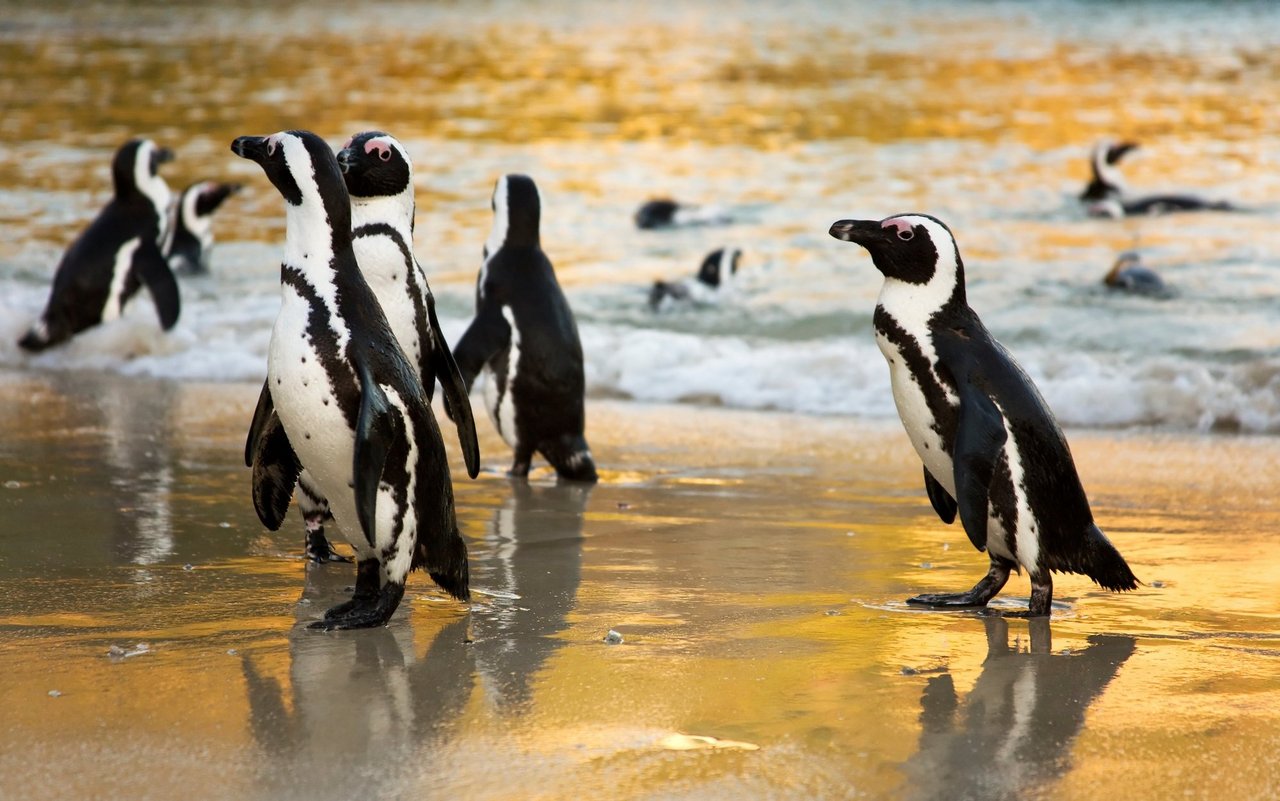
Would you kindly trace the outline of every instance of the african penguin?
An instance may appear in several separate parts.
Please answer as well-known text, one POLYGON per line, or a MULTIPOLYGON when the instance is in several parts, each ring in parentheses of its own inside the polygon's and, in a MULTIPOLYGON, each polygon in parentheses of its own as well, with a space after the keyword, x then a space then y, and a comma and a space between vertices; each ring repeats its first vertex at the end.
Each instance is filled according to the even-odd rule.
POLYGON ((947 225, 925 214, 906 214, 881 220, 840 220, 830 227, 831 236, 867 248, 884 281, 873 317, 877 344, 888 362, 895 403, 912 445, 924 463, 924 483, 933 507, 946 524, 958 514, 971 543, 991 556, 988 574, 966 593, 920 595, 907 603, 950 608, 984 606, 1002 589, 1012 569, 1027 569, 1032 585, 1028 616, 1049 616, 1052 598, 1052 571, 1082 573, 1110 591, 1133 590, 1139 583, 1127 564, 1095 523, 1064 436, 1035 386, 1007 351, 990 334, 966 301, 963 266, 957 245, 947 225))
POLYGON ((241 189, 241 184, 201 181, 190 185, 179 195, 173 216, 173 223, 165 251, 172 271, 185 274, 203 274, 208 272, 210 254, 213 245, 212 216, 226 199, 241 189))
MULTIPOLYGON (((402 143, 384 132, 360 132, 346 142, 336 157, 351 199, 353 249, 361 272, 380 304, 396 339, 422 383, 428 403, 432 399, 437 379, 445 389, 444 401, 457 425, 470 476, 474 478, 479 468, 476 435, 467 393, 435 313, 434 301, 423 269, 412 253, 415 205, 411 160, 402 143)), ((332 517, 326 500, 305 469, 299 478, 297 500, 306 527, 306 554, 313 562, 345 561, 333 552, 324 536, 324 522, 332 517)))
POLYGON ((68 248, 56 270, 51 291, 45 310, 18 344, 28 351, 39 351, 61 343, 83 330, 119 317, 126 303, 144 286, 151 292, 163 330, 170 330, 179 318, 180 304, 177 282, 161 251, 168 235, 169 186, 157 172, 160 165, 173 159, 172 152, 140 137, 124 144, 114 155, 112 170, 114 195, 100 213, 68 248))
POLYGON ((669 281, 655 281, 649 293, 648 302, 651 309, 655 311, 674 302, 687 301, 701 305, 715 303, 723 291, 728 288, 739 266, 741 251, 736 248, 719 248, 705 257, 697 274, 693 280, 669 281))
POLYGON ((286 238, 281 269, 282 300, 269 345, 267 379, 255 411, 248 441, 253 448, 253 498, 260 519, 274 531, 282 522, 299 473, 304 465, 357 555, 357 581, 352 599, 327 611, 313 628, 342 629, 371 627, 386 623, 399 605, 409 571, 422 566, 442 588, 459 600, 469 599, 467 549, 457 527, 450 473, 440 431, 414 368, 397 343, 379 303, 360 272, 352 245, 350 200, 335 155, 320 137, 307 131, 286 131, 264 137, 241 136, 231 145, 234 153, 258 163, 286 201, 286 238))
POLYGON ((1170 293, 1165 283, 1157 273, 1141 264, 1141 255, 1136 251, 1126 251, 1121 253, 1112 267, 1103 280, 1104 285, 1114 290, 1136 294, 1152 296, 1166 296, 1170 293))
POLYGON ((1126 154, 1139 147, 1135 142, 1115 143, 1109 140, 1102 140, 1095 145, 1091 154, 1091 179, 1080 196, 1087 214, 1094 217, 1119 218, 1127 216, 1155 215, 1184 211, 1236 211, 1240 209, 1228 202, 1207 200, 1193 195, 1181 194, 1160 194, 1131 198, 1126 196, 1126 189, 1117 165, 1126 154))
POLYGON ((468 388, 482 370, 486 373, 486 405, 502 438, 515 450, 510 475, 527 476, 534 451, 541 453, 563 479, 596 482, 597 471, 584 435, 584 398, 585 384, 582 349, 575 319, 540 243, 540 196, 534 181, 525 175, 511 174, 498 179, 492 198, 494 225, 483 251, 484 260, 477 282, 475 318, 455 346, 454 357, 468 388))
POLYGON ((732 218, 721 209, 714 207, 705 207, 679 203, 671 199, 663 198, 648 201, 641 205, 634 214, 634 221, 638 229, 646 230, 703 225, 722 225, 732 222, 732 218))

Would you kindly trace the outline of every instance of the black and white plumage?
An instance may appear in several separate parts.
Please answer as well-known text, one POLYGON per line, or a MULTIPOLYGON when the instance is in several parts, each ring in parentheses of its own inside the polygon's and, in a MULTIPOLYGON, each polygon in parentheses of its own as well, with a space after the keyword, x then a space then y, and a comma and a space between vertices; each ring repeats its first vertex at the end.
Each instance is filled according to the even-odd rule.
MULTIPOLYGON (((474 478, 479 468, 475 429, 466 390, 435 313, 435 303, 424 272, 412 251, 415 207, 411 158, 401 142, 380 130, 355 134, 336 155, 351 201, 353 250, 362 274, 381 306, 396 339, 422 383, 428 403, 432 399, 437 379, 444 388, 444 402, 457 424, 469 475, 474 478)), ((296 500, 305 520, 307 557, 315 562, 346 561, 330 548, 324 533, 324 523, 333 518, 327 501, 305 469, 299 478, 296 500)))
POLYGON ((250 428, 255 509, 268 529, 277 530, 285 515, 298 475, 304 464, 357 555, 357 580, 352 600, 328 610, 313 626, 330 630, 383 625, 399 606, 408 572, 421 566, 445 590, 462 601, 469 597, 466 545, 457 528, 450 474, 441 434, 414 368, 397 343, 379 303, 360 272, 352 245, 350 200, 335 156, 321 138, 307 131, 285 131, 267 137, 245 136, 234 140, 232 151, 259 164, 286 201, 286 241, 281 269, 282 301, 269 344, 268 375, 250 428))
POLYGON ((728 224, 733 221, 731 216, 722 209, 712 206, 707 207, 681 203, 668 198, 650 200, 641 205, 634 214, 634 221, 638 229, 648 230, 692 226, 728 224))
POLYGON ((895 403, 910 440, 924 464, 925 487, 934 508, 943 521, 950 524, 958 514, 971 543, 990 556, 989 573, 970 592, 917 596, 908 603, 945 607, 983 606, 1003 588, 1011 570, 1026 568, 1032 583, 1029 616, 1050 614, 1053 571, 1085 574, 1107 590, 1133 590, 1138 583, 1128 565, 1095 523, 1065 438, 1034 384, 1007 351, 991 335, 967 303, 962 260, 950 230, 936 218, 916 213, 877 220, 841 220, 830 227, 831 236, 866 247, 884 280, 874 315, 877 344, 888 362, 895 403))
POLYGON ((1114 290, 1135 294, 1157 297, 1165 297, 1171 294, 1163 279, 1154 271, 1142 265, 1140 254, 1136 251, 1126 251, 1121 253, 1103 280, 1104 285, 1114 290))
POLYGON ((699 305, 714 304, 729 286, 736 275, 741 257, 741 251, 736 248, 720 248, 709 253, 704 259, 695 278, 676 281, 655 281, 649 293, 648 302, 651 309, 657 311, 673 303, 688 302, 699 305))
POLYGON ((599 476, 585 438, 583 354, 575 319, 539 241, 541 199, 534 181, 525 175, 511 174, 498 179, 493 195, 494 225, 484 249, 484 262, 477 279, 476 316, 455 347, 454 357, 468 388, 483 369, 486 375, 486 405, 500 434, 514 452, 510 475, 527 476, 534 453, 541 453, 563 479, 595 482, 599 476))
POLYGON ((203 274, 208 272, 210 257, 214 241, 212 222, 213 215, 227 198, 241 190, 241 184, 210 181, 201 181, 189 185, 179 196, 174 211, 170 236, 164 252, 172 271, 183 274, 203 274))
POLYGON ((1116 218, 1128 216, 1154 215, 1186 211, 1234 211, 1238 208, 1229 202, 1209 200, 1188 194, 1159 194, 1136 197, 1130 197, 1118 168, 1119 161, 1128 153, 1138 148, 1138 144, 1131 142, 1116 143, 1109 140, 1102 140, 1096 144, 1091 153, 1091 178, 1080 198, 1089 216, 1116 218))
POLYGON ((150 292, 164 330, 171 329, 179 317, 180 301, 177 283, 161 251, 168 235, 169 186, 158 173, 159 166, 173 159, 172 152, 147 139, 131 139, 115 153, 112 168, 114 196, 66 251, 55 273, 52 288, 44 312, 18 344, 25 349, 36 352, 61 343, 83 330, 119 317, 126 303, 145 285, 150 292))

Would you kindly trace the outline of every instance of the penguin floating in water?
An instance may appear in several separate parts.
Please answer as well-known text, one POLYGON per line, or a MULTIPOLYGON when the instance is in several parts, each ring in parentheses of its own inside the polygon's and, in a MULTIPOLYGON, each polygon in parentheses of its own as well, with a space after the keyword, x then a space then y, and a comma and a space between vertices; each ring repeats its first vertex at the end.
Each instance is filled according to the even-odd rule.
POLYGON ((1103 280, 1104 285, 1114 290, 1135 294, 1157 297, 1168 297, 1172 293, 1157 273, 1141 264, 1141 255, 1136 251, 1126 251, 1121 253, 1112 267, 1103 280))
POLYGON ((1096 144, 1091 154, 1091 179, 1080 197, 1089 216, 1117 218, 1128 216, 1154 215, 1186 211, 1238 211, 1237 207, 1225 201, 1212 201, 1188 194, 1161 194, 1127 199, 1125 186, 1117 165, 1126 154, 1137 148, 1138 144, 1131 142, 1116 143, 1109 140, 1102 140, 1096 144))
POLYGON ((541 453, 563 479, 593 482, 599 477, 585 437, 583 354, 575 319, 540 243, 540 196, 534 181, 526 175, 510 174, 498 179, 492 198, 494 225, 483 251, 484 260, 477 282, 475 318, 454 348, 454 357, 468 389, 482 370, 486 373, 486 405, 502 438, 514 449, 511 476, 527 476, 534 452, 541 453))
MULTIPOLYGON (((479 449, 467 391, 435 314, 435 302, 423 270, 412 251, 415 208, 411 157, 400 142, 381 130, 357 133, 343 145, 336 157, 351 199, 353 249, 361 272, 382 307, 392 331, 422 384, 427 401, 432 400, 437 379, 444 389, 444 403, 456 424, 470 478, 476 477, 479 467, 479 449)), ((314 562, 349 561, 333 552, 324 532, 324 524, 333 518, 327 501, 308 471, 303 470, 298 479, 297 502, 304 518, 306 533, 305 555, 314 562)))
POLYGON ((680 203, 668 198, 646 201, 634 214, 634 220, 638 229, 646 230, 703 225, 722 225, 732 222, 732 218, 722 210, 715 207, 704 207, 680 203))
POLYGON ((189 185, 179 196, 175 210, 172 230, 165 256, 175 273, 194 275, 208 273, 210 255, 213 245, 212 216, 228 197, 240 191, 241 184, 201 181, 189 185))
POLYGON ((741 253, 738 248, 720 248, 707 255, 694 279, 669 282, 659 280, 654 282, 648 297, 649 306, 655 312, 672 303, 686 301, 701 305, 715 303, 730 284, 738 269, 741 253))
POLYGON ((357 581, 352 599, 329 610, 310 627, 330 630, 372 627, 386 623, 400 604, 409 571, 424 567, 436 583, 458 600, 469 599, 467 550, 457 526, 451 480, 443 440, 420 380, 397 342, 382 309, 359 268, 352 245, 351 204, 336 157, 322 138, 308 131, 287 131, 264 137, 243 135, 232 143, 233 153, 258 163, 286 201, 286 239, 281 269, 282 301, 269 344, 268 375, 253 418, 248 441, 254 444, 253 498, 258 517, 274 531, 283 520, 299 473, 305 465, 357 556, 357 581))
POLYGON ((991 558, 988 574, 966 593, 919 595, 907 603, 946 608, 983 607, 1004 587, 1011 570, 1027 569, 1032 586, 1028 617, 1049 616, 1052 602, 1052 572, 1081 573, 1113 592, 1136 589, 1138 582, 1124 559, 1095 524, 1065 437, 1033 383, 967 304, 962 260, 951 232, 940 220, 923 214, 904 214, 881 220, 840 220, 830 227, 832 237, 864 246, 885 278, 873 317, 877 343, 889 366, 894 399, 909 438, 924 464, 924 484, 934 509, 946 524, 958 515, 972 544, 991 558))
POLYGON ((180 313, 180 298, 176 280, 161 251, 167 239, 170 189, 158 172, 160 165, 173 159, 173 153, 148 139, 138 138, 125 143, 115 154, 112 167, 114 196, 66 251, 55 272, 51 293, 42 315, 18 343, 24 350, 39 351, 66 341, 79 332, 119 317, 126 303, 144 286, 151 292, 163 330, 172 329, 180 313))

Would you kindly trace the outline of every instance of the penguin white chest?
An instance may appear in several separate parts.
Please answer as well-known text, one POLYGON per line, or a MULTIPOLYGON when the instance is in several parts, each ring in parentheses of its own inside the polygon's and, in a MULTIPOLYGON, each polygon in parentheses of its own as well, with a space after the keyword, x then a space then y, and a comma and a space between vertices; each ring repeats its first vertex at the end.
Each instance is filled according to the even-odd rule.
POLYGON ((343 362, 338 376, 330 376, 307 332, 310 305, 290 287, 283 292, 282 306, 273 329, 268 358, 268 380, 273 403, 294 451, 332 502, 349 493, 354 447, 354 435, 334 394, 333 381, 355 381, 343 362))
POLYGON ((936 420, 928 404, 921 380, 932 380, 932 376, 916 376, 909 367, 900 349, 884 335, 877 330, 876 341, 889 366, 892 392, 896 407, 911 444, 930 473, 954 496, 955 492, 952 460, 944 446, 941 438, 936 429, 936 420))
POLYGON ((393 240, 386 236, 369 236, 357 238, 353 244, 356 257, 362 273, 382 308, 392 332, 415 372, 419 372, 422 341, 417 325, 417 312, 408 289, 409 271, 413 265, 406 264, 403 254, 393 240))

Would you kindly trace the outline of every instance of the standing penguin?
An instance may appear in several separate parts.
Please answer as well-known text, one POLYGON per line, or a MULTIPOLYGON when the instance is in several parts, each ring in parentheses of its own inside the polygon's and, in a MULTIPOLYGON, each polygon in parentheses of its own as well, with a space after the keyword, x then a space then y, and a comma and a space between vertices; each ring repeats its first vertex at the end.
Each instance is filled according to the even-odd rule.
POLYGON ((213 245, 212 216, 227 198, 241 190, 241 184, 201 181, 188 186, 179 196, 174 215, 172 230, 165 255, 173 272, 188 274, 203 274, 208 272, 210 253, 213 245))
POLYGON ((152 296, 163 330, 171 329, 179 317, 180 303, 177 283, 161 251, 168 234, 169 187, 157 171, 160 165, 173 159, 173 153, 148 139, 133 139, 122 146, 114 156, 112 168, 114 195, 100 213, 66 251, 56 271, 50 296, 42 315, 18 343, 26 350, 40 351, 63 342, 87 328, 118 318, 127 302, 145 285, 152 296))
POLYGON ((584 435, 584 396, 585 384, 582 349, 574 317, 556 279, 552 265, 540 246, 540 196, 534 181, 525 175, 511 174, 498 179, 493 196, 494 226, 484 248, 484 262, 477 280, 476 316, 455 347, 454 356, 468 389, 482 369, 487 373, 486 404, 501 436, 515 450, 510 476, 527 476, 534 451, 541 453, 563 479, 596 482, 596 468, 584 435))
POLYGON ((305 464, 358 557, 357 581, 352 599, 327 611, 312 627, 328 629, 364 628, 385 624, 399 605, 409 571, 422 566, 441 587, 460 601, 469 598, 466 546, 457 528, 451 481, 443 441, 420 381, 397 343, 380 306, 360 272, 352 246, 350 201, 335 156, 321 137, 306 131, 285 131, 267 137, 241 136, 231 145, 234 153, 257 162, 286 200, 286 242, 281 272, 282 302, 269 345, 268 376, 251 425, 249 442, 254 444, 254 508, 272 531, 283 521, 298 473, 305 464))
MULTIPOLYGON (((423 386, 428 403, 432 399, 437 379, 444 389, 444 404, 457 427, 469 476, 475 478, 479 469, 479 449, 467 391, 436 316, 434 299, 424 272, 412 252, 415 206, 411 158, 399 141, 384 132, 374 131, 355 134, 336 155, 351 200, 353 248, 358 266, 382 308, 395 337, 423 386)), ((296 499, 305 521, 307 558, 317 562, 346 560, 334 554, 325 536, 324 523, 332 517, 327 500, 306 470, 300 474, 296 499)))
POLYGON ((924 214, 894 216, 881 221, 843 220, 831 225, 831 236, 866 247, 885 279, 874 314, 877 345, 888 362, 895 403, 911 442, 923 462, 925 487, 934 509, 946 524, 958 515, 972 544, 991 556, 988 574, 966 593, 920 595, 907 603, 950 608, 985 606, 1005 584, 1012 569, 1027 569, 1032 585, 1028 616, 1049 616, 1052 599, 1052 571, 1085 574, 1109 591, 1133 590, 1139 584, 1126 562, 1095 524, 1064 435, 1032 382, 967 304, 962 260, 951 232, 942 222, 924 214))

